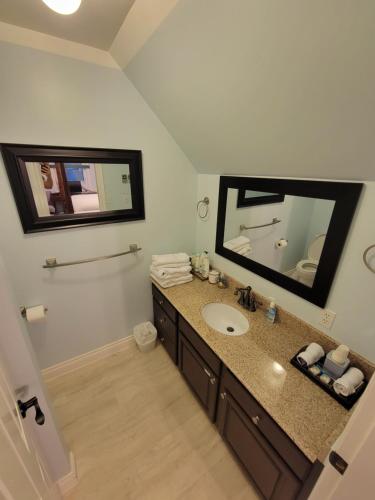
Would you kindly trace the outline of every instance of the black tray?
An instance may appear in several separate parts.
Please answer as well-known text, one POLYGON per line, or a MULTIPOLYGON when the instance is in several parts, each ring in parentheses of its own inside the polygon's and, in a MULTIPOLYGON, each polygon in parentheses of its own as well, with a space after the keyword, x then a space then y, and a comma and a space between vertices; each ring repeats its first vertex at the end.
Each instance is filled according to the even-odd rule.
MULTIPOLYGON (((312 374, 307 368, 300 365, 297 360, 297 356, 308 347, 306 345, 298 351, 294 357, 290 361, 291 364, 311 380, 344 407, 349 411, 358 400, 365 390, 367 386, 367 382, 365 379, 362 383, 357 389, 355 393, 346 397, 340 395, 335 392, 333 388, 333 384, 332 380, 328 385, 320 381, 319 377, 312 374)), ((318 366, 322 372, 326 373, 334 380, 331 375, 327 373, 323 367, 325 359, 324 355, 320 360, 313 364, 318 366)), ((350 367, 354 367, 356 365, 350 364, 350 367)))

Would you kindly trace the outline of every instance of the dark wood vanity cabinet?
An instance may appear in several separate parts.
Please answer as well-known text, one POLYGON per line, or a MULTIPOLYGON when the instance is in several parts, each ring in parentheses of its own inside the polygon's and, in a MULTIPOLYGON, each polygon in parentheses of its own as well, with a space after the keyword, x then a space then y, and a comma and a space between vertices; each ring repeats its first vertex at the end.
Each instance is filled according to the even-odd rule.
POLYGON ((175 364, 177 364, 178 346, 177 333, 177 312, 173 307, 153 285, 153 300, 154 324, 158 333, 158 338, 175 364))
POLYGON ((179 321, 179 347, 178 354, 180 371, 191 388, 203 406, 211 421, 215 421, 218 389, 221 363, 219 359, 199 337, 196 333, 184 319, 180 316, 179 321))
POLYGON ((154 319, 160 341, 172 359, 179 367, 181 373, 203 407, 211 421, 215 422, 222 437, 258 489, 263 498, 270 500, 306 500, 323 467, 318 461, 312 464, 286 434, 231 372, 191 326, 176 310, 158 289, 153 284, 154 319))
POLYGON ((217 414, 217 426, 221 435, 253 481, 264 498, 272 500, 294 500, 300 497, 301 489, 311 470, 312 465, 308 460, 269 416, 250 394, 228 370, 224 368, 221 380, 219 400, 217 414))

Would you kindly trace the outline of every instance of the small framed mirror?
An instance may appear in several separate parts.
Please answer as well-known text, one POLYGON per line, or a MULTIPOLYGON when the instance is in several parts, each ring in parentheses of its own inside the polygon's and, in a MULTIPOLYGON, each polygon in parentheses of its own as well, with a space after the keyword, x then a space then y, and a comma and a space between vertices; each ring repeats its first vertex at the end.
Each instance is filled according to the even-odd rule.
POLYGON ((1 148, 4 161, 24 231, 28 233, 88 225, 140 220, 145 218, 141 151, 128 150, 74 148, 24 145, 2 144, 1 148))
POLYGON ((351 223, 362 187, 361 183, 256 178, 225 176, 220 178, 219 200, 216 241, 216 253, 263 277, 321 307, 325 305, 351 223))

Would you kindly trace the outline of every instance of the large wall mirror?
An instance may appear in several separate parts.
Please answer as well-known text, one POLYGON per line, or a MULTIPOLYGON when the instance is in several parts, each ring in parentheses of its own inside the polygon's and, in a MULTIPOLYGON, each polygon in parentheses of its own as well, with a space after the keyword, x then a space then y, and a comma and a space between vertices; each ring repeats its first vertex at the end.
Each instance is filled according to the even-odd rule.
POLYGON ((99 224, 144 219, 143 185, 141 152, 133 150, 110 150, 3 144, 1 148, 5 164, 23 227, 25 233, 50 230, 88 224, 99 224))
POLYGON ((269 179, 238 177, 221 177, 220 182, 216 248, 217 253, 306 299, 322 307, 325 305, 362 187, 362 183, 354 183, 269 179))

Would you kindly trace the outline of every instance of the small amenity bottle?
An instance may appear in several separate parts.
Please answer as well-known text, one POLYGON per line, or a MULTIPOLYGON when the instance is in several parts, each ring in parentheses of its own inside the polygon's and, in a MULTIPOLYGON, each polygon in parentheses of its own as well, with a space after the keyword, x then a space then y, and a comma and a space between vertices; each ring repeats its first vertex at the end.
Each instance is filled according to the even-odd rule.
POLYGON ((271 299, 271 301, 268 308, 267 307, 266 315, 267 321, 271 322, 269 323, 274 323, 276 318, 277 311, 275 302, 271 299))

